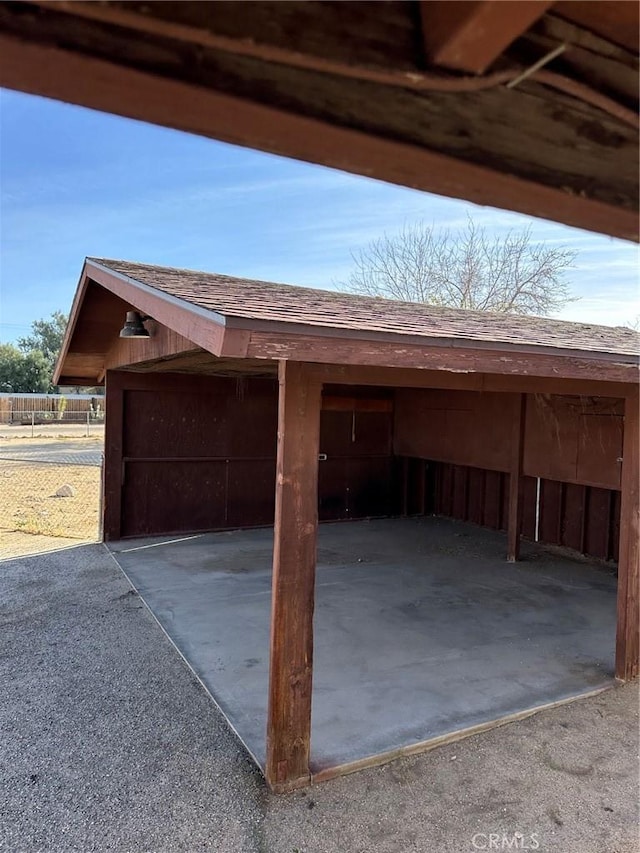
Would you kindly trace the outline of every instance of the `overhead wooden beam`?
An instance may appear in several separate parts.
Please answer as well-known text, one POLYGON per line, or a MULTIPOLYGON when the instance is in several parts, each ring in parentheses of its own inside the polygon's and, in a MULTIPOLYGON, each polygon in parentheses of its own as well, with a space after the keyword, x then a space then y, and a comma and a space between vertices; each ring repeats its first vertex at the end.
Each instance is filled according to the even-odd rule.
POLYGON ((434 339, 424 339, 424 343, 404 343, 399 335, 386 341, 383 336, 360 339, 343 334, 327 336, 277 332, 254 331, 245 354, 251 358, 280 358, 318 363, 425 369, 465 373, 489 373, 538 377, 629 382, 636 382, 638 373, 637 357, 577 354, 555 350, 550 353, 541 347, 538 351, 521 352, 508 345, 481 346, 469 341, 460 341, 459 345, 434 339))
MULTIPOLYGON (((481 163, 436 150, 433 145, 390 139, 387 133, 360 130, 328 118, 312 117, 294 108, 288 110, 198 85, 99 59, 92 54, 4 34, 0 36, 0 85, 7 87, 174 128, 399 184, 430 192, 509 209, 624 238, 638 239, 637 212, 623 203, 604 201, 567 187, 560 180, 544 184, 529 177, 516 177, 514 169, 504 170, 481 163)), ((449 133, 446 138, 449 144, 453 138, 449 133)))
POLYGON ((510 44, 524 32, 554 4, 543 0, 456 0, 421 0, 421 11, 424 42, 430 62, 451 69, 479 74, 485 72, 510 44))
POLYGON ((271 625, 266 767, 266 780, 274 791, 282 791, 306 784, 310 780, 309 757, 310 752, 314 598, 318 512, 318 460, 321 398, 321 384, 310 375, 306 364, 281 361, 279 367, 278 433, 271 625))
POLYGON ((504 375, 467 371, 457 371, 359 366, 323 365, 313 365, 314 372, 326 383, 369 385, 415 388, 433 388, 505 392, 517 392, 615 397, 624 397, 630 387, 627 383, 545 377, 504 375))
POLYGON ((456 390, 465 390, 587 395, 623 398, 631 387, 628 383, 600 381, 594 379, 586 380, 521 376, 508 376, 495 374, 421 369, 329 364, 315 364, 309 367, 322 383, 413 388, 436 388, 456 390))
POLYGON ((639 673, 639 653, 640 609, 639 600, 640 547, 640 402, 637 387, 625 400, 621 495, 620 536, 618 573, 616 654, 615 673, 617 678, 626 681, 636 678, 639 673))
POLYGON ((520 545, 520 536, 522 516, 522 478, 526 413, 526 394, 518 394, 514 396, 511 444, 511 456, 509 478, 508 518, 507 541, 507 562, 515 562, 519 559, 520 545))

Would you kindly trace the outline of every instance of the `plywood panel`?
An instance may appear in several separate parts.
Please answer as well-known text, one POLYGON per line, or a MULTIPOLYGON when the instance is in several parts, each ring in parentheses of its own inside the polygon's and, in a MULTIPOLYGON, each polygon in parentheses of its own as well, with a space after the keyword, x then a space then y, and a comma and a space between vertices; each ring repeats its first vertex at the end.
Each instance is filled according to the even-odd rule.
POLYGON ((583 530, 585 521, 586 501, 586 487, 573 484, 566 484, 564 488, 564 501, 562 509, 562 516, 560 525, 561 533, 561 544, 578 551, 583 551, 583 530))
POLYGON ((540 500, 540 521, 539 525, 540 541, 550 544, 561 544, 562 530, 563 498, 564 483, 544 479, 541 483, 540 500))
POLYGON ((152 462, 131 462, 126 465, 123 493, 122 536, 149 535, 226 528, 226 463, 218 461, 202 462, 174 461, 169 464, 152 462))
POLYGON ((623 418, 622 413, 599 414, 595 412, 586 412, 580 416, 579 423, 576 478, 578 482, 595 484, 600 483, 610 488, 620 488, 623 429, 623 418))
POLYGON ((399 389, 396 393, 396 407, 394 427, 394 447, 397 454, 492 470, 507 471, 509 467, 511 436, 510 420, 507 415, 510 395, 490 392, 456 391, 433 389, 399 389))
POLYGON ((234 459, 227 462, 226 480, 226 527, 244 527, 260 525, 268 525, 273 522, 275 507, 275 458, 271 459, 234 459))
POLYGON ((584 552, 589 555, 605 559, 611 558, 611 528, 612 492, 604 489, 590 488, 588 492, 588 496, 584 529, 584 552))
POLYGON ((622 445, 622 403, 617 399, 535 394, 528 397, 524 461, 524 473, 535 477, 612 489, 620 488, 620 460, 622 445))
POLYGON ((482 524, 493 529, 500 529, 502 526, 502 502, 503 476, 500 472, 490 471, 485 471, 485 485, 482 524))

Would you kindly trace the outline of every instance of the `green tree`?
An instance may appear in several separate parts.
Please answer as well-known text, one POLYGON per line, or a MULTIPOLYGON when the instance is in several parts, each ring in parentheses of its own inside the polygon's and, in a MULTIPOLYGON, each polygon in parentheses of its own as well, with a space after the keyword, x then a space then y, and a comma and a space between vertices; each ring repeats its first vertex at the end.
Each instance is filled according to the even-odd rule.
POLYGON ((68 317, 62 312, 55 310, 48 319, 37 320, 33 322, 31 335, 18 339, 18 346, 21 351, 26 354, 36 351, 41 352, 48 366, 50 381, 52 377, 56 361, 61 348, 67 324, 68 317))
POLYGON ((0 344, 0 391, 18 393, 46 393, 50 386, 50 371, 49 364, 43 353, 38 350, 23 352, 12 344, 0 344))
POLYGON ((565 246, 532 240, 531 229, 509 232, 504 238, 495 238, 469 220, 466 227, 457 231, 437 230, 422 223, 404 227, 398 234, 378 238, 353 255, 354 269, 345 285, 347 289, 360 293, 412 302, 504 313, 550 315, 572 300, 565 277, 575 261, 575 253, 565 246))

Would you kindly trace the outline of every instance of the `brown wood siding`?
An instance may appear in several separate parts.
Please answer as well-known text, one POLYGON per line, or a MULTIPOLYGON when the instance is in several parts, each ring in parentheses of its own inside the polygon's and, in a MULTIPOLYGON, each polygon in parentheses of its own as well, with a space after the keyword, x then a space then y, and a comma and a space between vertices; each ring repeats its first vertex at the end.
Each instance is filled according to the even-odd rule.
POLYGON ((525 474, 543 478, 610 489, 619 489, 621 472, 623 409, 622 400, 612 398, 546 395, 536 394, 528 396, 524 465, 525 474))
POLYGON ((353 399, 353 404, 346 408, 337 407, 333 399, 329 397, 331 408, 321 412, 319 480, 319 515, 321 520, 330 520, 390 515, 393 508, 392 412, 386 402, 383 411, 367 411, 361 400, 353 399))
POLYGON ((513 395, 493 392, 405 389, 397 389, 396 396, 394 434, 394 447, 396 454, 423 458, 499 471, 508 471, 510 462, 511 424, 508 416, 511 411, 513 395))
MULTIPOLYGON (((137 374, 110 370, 108 391, 121 401, 108 428, 111 444, 108 466, 110 472, 105 531, 107 539, 141 535, 167 534, 272 524, 274 516, 277 412, 277 381, 254 378, 187 377, 174 374, 137 374)), ((396 510, 396 474, 392 452, 392 400, 375 397, 369 388, 365 398, 356 388, 350 396, 328 397, 321 424, 321 453, 327 456, 319 465, 319 508, 321 520, 332 520, 390 515, 396 510)))
MULTIPOLYGON (((430 389, 397 389, 394 430, 394 449, 398 455, 424 458, 452 464, 504 472, 509 470, 513 438, 511 424, 514 408, 512 393, 430 389)), ((620 489, 622 446, 623 401, 617 398, 528 394, 524 438, 523 475, 606 489, 620 489)))
POLYGON ((182 385, 169 379, 170 387, 125 390, 123 406, 123 455, 122 536, 194 531, 267 524, 273 522, 277 409, 277 385, 272 380, 212 378, 195 390, 188 381, 182 385))
MULTIPOLYGON (((538 528, 538 540, 544 544, 561 545, 591 556, 607 560, 616 560, 620 518, 619 492, 611 490, 541 479, 540 484, 540 498, 538 528)), ((508 518, 507 496, 509 492, 509 475, 505 473, 418 459, 408 459, 408 471, 416 471, 422 466, 428 473, 428 497, 425 512, 479 524, 489 528, 506 530, 508 518)), ((522 515, 520 532, 528 539, 535 540, 536 530, 537 478, 523 477, 521 484, 522 515)), ((409 514, 421 514, 417 493, 417 481, 415 477, 409 480, 407 507, 409 514)))

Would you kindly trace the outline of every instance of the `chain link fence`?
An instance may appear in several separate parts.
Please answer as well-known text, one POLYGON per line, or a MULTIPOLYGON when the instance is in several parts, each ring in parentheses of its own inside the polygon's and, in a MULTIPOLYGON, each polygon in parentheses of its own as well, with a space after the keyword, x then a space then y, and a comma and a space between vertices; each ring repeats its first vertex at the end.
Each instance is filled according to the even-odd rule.
POLYGON ((102 448, 96 448, 63 454, 25 448, 7 450, 3 447, 0 451, 0 558, 24 555, 80 542, 98 541, 101 537, 101 506, 103 459, 102 448))
POLYGON ((88 409, 84 411, 71 411, 62 413, 44 410, 18 410, 14 409, 4 417, 0 431, 8 436, 19 435, 31 437, 61 434, 66 435, 75 435, 88 437, 102 434, 104 427, 104 409, 88 409))

